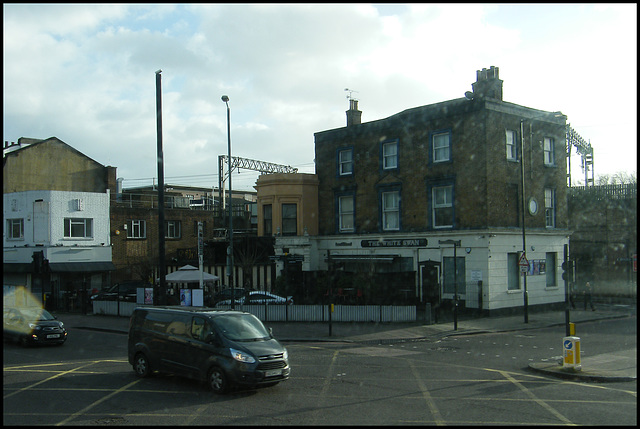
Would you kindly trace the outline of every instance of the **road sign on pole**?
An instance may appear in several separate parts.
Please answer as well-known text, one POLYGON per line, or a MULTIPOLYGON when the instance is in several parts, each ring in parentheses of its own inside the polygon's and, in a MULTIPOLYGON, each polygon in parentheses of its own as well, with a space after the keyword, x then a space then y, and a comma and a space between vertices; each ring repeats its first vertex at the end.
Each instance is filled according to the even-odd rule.
POLYGON ((520 268, 520 273, 523 274, 527 273, 529 269, 529 262, 526 257, 525 253, 522 253, 518 264, 520 268))
POLYGON ((529 262, 527 259, 525 254, 523 253, 520 258, 519 260, 519 264, 520 266, 524 266, 528 267, 529 266, 529 262))

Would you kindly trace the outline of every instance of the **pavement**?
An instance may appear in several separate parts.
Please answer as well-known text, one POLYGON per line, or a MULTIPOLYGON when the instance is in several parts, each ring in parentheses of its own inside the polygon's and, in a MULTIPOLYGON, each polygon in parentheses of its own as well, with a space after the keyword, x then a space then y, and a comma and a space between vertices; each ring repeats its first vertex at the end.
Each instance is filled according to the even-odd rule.
MULTIPOLYGON (((452 319, 435 324, 426 324, 422 322, 385 323, 361 322, 357 323, 299 322, 268 322, 264 324, 272 328, 274 337, 283 342, 344 342, 374 344, 386 344, 415 341, 435 341, 446 337, 536 329, 557 326, 565 326, 565 310, 559 310, 539 312, 529 312, 527 324, 523 314, 504 316, 474 317, 469 315, 459 316, 456 324, 452 319)), ((529 368, 535 371, 559 377, 585 381, 630 381, 637 380, 637 346, 614 353, 604 353, 598 354, 596 350, 585 353, 586 346, 582 343, 581 364, 580 369, 563 367, 561 360, 553 361, 546 359, 540 362, 529 363, 529 368)), ((70 328, 95 330, 128 334, 129 317, 122 317, 90 314, 54 313, 70 328)), ((570 321, 575 324, 578 338, 580 323, 617 318, 636 317, 636 301, 624 304, 598 304, 596 311, 578 309, 570 311, 570 321)))

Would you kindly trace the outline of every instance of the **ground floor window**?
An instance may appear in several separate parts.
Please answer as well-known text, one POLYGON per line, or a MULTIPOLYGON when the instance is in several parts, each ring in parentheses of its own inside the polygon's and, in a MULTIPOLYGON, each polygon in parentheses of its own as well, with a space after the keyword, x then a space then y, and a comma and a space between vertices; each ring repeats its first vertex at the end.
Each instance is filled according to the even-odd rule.
POLYGON ((466 295, 465 261, 465 257, 456 257, 455 265, 457 266, 457 273, 455 273, 454 261, 454 257, 443 257, 443 267, 444 285, 443 292, 446 294, 455 294, 455 286, 457 283, 457 295, 466 295), (455 283, 453 282, 455 277, 455 283))
POLYGON ((546 286, 549 287, 553 286, 557 286, 556 272, 557 254, 548 252, 546 255, 546 286))
POLYGON ((519 264, 519 253, 508 253, 507 258, 507 263, 508 267, 507 271, 508 279, 508 290, 520 290, 520 281, 519 264))

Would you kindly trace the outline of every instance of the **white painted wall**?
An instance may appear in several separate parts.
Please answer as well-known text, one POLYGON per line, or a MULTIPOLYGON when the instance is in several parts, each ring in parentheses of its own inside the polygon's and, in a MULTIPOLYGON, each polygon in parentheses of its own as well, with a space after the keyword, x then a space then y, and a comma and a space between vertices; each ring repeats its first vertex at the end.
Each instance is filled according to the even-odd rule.
POLYGON ((109 201, 109 193, 96 193, 57 191, 26 191, 3 195, 3 214, 6 229, 6 219, 13 218, 24 218, 24 239, 7 241, 6 230, 3 235, 3 247, 12 247, 17 244, 31 246, 36 244, 34 237, 34 202, 41 199, 48 207, 49 245, 63 244, 63 245, 110 244, 109 201), (89 239, 73 239, 64 237, 64 221, 66 217, 77 218, 93 218, 93 237, 89 239), (81 210, 77 210, 76 201, 81 200, 81 210))
POLYGON ((53 262, 111 261, 109 201, 109 193, 96 193, 57 191, 25 191, 25 192, 3 194, 3 263, 31 263, 33 250, 44 250, 46 258, 53 262), (84 238, 64 238, 64 218, 84 218, 93 220, 92 237, 84 238), (7 239, 7 219, 20 219, 24 219, 24 236, 20 239, 7 239), (81 202, 79 207, 77 200, 81 202))
MULTIPOLYGON (((288 247, 291 253, 305 256, 303 271, 327 270, 327 264, 324 260, 328 248, 332 255, 379 254, 397 254, 404 257, 413 257, 416 270, 419 261, 429 260, 442 262, 443 257, 453 257, 453 245, 439 245, 439 240, 452 239, 461 241, 461 245, 457 250, 457 255, 465 258, 466 295, 461 297, 466 300, 467 307, 478 308, 478 279, 482 280, 482 309, 489 310, 524 306, 524 291, 522 277, 520 275, 520 290, 508 290, 508 253, 518 253, 522 251, 522 235, 520 230, 515 229, 511 231, 499 230, 489 230, 481 232, 461 232, 457 234, 437 234, 424 233, 416 234, 411 238, 425 238, 429 241, 427 247, 418 250, 414 248, 386 247, 362 249, 360 243, 362 239, 374 239, 397 238, 397 235, 370 235, 366 236, 354 235, 342 235, 319 237, 277 237, 276 248, 288 247)), ((527 258, 531 261, 536 260, 546 260, 547 252, 556 254, 556 267, 545 267, 556 272, 556 285, 548 286, 546 274, 527 275, 527 288, 529 299, 529 305, 537 305, 564 302, 564 285, 561 266, 563 259, 564 244, 569 244, 568 232, 555 230, 543 231, 526 231, 527 258)), ((419 275, 417 275, 415 287, 419 290, 419 275)), ((450 293, 443 298, 451 298, 450 293)))

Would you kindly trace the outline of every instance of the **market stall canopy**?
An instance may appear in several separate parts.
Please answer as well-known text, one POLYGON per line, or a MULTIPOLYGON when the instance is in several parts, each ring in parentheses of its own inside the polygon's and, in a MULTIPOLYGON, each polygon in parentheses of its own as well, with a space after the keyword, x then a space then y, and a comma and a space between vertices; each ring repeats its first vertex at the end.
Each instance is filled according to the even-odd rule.
MULTIPOLYGON (((200 273, 199 269, 193 266, 189 265, 185 265, 176 271, 166 275, 165 278, 166 282, 171 283, 199 283, 200 279, 200 273)), ((208 273, 204 271, 202 274, 204 283, 212 283, 220 279, 219 277, 208 273)))

